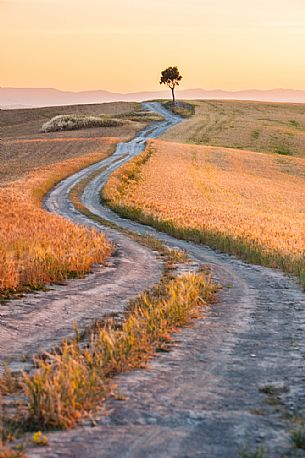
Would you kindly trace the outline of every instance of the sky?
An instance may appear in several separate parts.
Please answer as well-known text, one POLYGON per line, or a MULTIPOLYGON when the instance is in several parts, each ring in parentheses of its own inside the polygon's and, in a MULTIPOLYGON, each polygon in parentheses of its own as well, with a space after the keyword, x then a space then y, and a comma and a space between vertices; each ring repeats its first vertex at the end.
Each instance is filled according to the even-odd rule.
POLYGON ((101 89, 120 92, 129 92, 160 89, 159 81, 161 69, 177 64, 183 77, 182 88, 223 89, 227 90, 284 88, 305 89, 305 0, 96 0, 0 0, 0 87, 53 87, 72 91, 101 89))

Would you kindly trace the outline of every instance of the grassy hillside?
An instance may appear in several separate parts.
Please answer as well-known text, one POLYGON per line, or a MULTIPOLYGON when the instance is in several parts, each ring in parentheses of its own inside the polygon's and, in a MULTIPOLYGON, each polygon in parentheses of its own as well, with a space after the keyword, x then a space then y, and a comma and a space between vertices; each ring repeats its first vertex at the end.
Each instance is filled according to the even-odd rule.
POLYGON ((229 149, 180 144, 171 142, 153 141, 142 155, 113 174, 106 186, 103 196, 108 204, 122 214, 155 226, 178 237, 197 241, 239 256, 251 262, 279 268, 299 276, 305 285, 304 235, 305 219, 304 207, 305 185, 305 163, 304 159, 229 149))
MULTIPOLYGON (((94 104, 38 108, 32 109, 0 110, 0 138, 13 137, 20 137, 38 134, 43 124, 52 118, 59 115, 67 115, 74 114, 82 116, 94 116, 105 115, 114 117, 131 112, 135 110, 140 109, 141 105, 137 103, 121 102, 116 103, 94 104)), ((126 128, 119 131, 119 135, 107 130, 104 134, 106 136, 127 136, 131 134, 130 130, 130 126, 126 126, 126 128)), ((99 136, 103 136, 103 131, 99 130, 99 136)), ((90 130, 86 136, 93 135, 90 130)), ((84 131, 81 135, 84 136, 84 131)))
POLYGON ((78 157, 101 150, 104 137, 128 138, 133 136, 137 130, 141 129, 146 123, 151 121, 151 117, 141 111, 141 104, 133 103, 111 103, 109 104, 71 106, 64 107, 52 107, 35 109, 11 110, 0 110, 0 186, 11 180, 17 179, 29 171, 67 159, 78 157), (42 133, 41 128, 43 124, 56 116, 64 116, 74 112, 81 117, 101 115, 112 116, 121 121, 109 127, 85 128, 79 130, 42 133))
POLYGON ((162 137, 167 140, 189 143, 226 147, 256 151, 277 153, 281 155, 305 157, 305 105, 299 104, 261 103, 257 102, 231 101, 197 101, 196 106, 196 111, 195 115, 183 123, 170 130, 162 137))

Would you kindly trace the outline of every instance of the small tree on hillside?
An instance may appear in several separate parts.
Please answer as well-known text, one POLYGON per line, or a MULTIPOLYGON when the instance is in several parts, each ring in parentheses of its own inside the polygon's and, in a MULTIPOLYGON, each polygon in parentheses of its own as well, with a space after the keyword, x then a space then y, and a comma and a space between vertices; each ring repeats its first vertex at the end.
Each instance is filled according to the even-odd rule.
POLYGON ((173 67, 169 67, 163 71, 161 73, 161 77, 160 84, 165 84, 171 89, 172 93, 173 103, 175 103, 175 86, 179 86, 179 82, 182 80, 182 76, 180 74, 177 66, 173 67))

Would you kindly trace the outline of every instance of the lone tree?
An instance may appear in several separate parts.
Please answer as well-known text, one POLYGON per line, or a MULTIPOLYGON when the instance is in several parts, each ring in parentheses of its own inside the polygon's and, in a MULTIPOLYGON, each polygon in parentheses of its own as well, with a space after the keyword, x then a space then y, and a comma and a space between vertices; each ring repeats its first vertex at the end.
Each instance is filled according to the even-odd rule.
POLYGON ((182 76, 180 74, 177 66, 173 67, 169 67, 163 71, 161 73, 161 77, 160 84, 165 84, 171 89, 172 93, 173 103, 175 103, 175 86, 179 86, 179 82, 182 80, 182 76))

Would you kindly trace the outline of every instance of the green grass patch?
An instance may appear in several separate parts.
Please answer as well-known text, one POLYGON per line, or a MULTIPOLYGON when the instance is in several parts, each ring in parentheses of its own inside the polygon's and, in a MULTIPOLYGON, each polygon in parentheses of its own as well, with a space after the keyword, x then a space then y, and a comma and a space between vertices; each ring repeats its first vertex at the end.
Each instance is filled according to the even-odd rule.
POLYGON ((303 428, 299 428, 301 429, 296 430, 291 433, 291 440, 295 447, 301 449, 305 450, 305 429, 303 428))
POLYGON ((300 123, 296 120, 290 120, 289 123, 290 125, 296 128, 300 128, 300 123))
POLYGON ((244 449, 239 453, 237 458, 268 458, 268 456, 264 448, 260 447, 253 451, 252 451, 245 449, 244 449))
POLYGON ((274 152, 278 154, 288 156, 292 156, 293 154, 293 153, 288 146, 280 145, 276 147, 275 146, 274 152))
POLYGON ((256 129, 257 130, 253 130, 251 134, 251 138, 254 140, 257 140, 260 136, 261 133, 260 130, 256 129))

